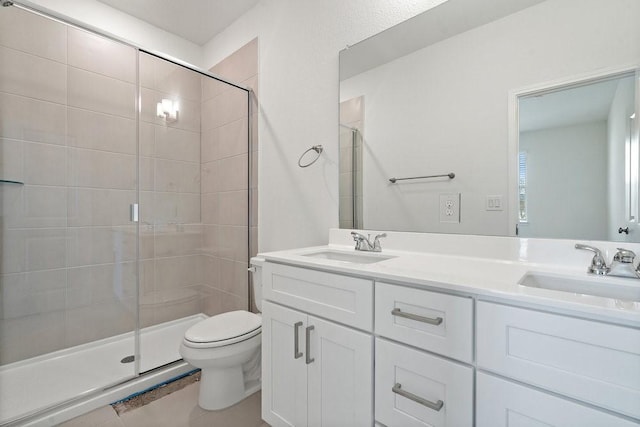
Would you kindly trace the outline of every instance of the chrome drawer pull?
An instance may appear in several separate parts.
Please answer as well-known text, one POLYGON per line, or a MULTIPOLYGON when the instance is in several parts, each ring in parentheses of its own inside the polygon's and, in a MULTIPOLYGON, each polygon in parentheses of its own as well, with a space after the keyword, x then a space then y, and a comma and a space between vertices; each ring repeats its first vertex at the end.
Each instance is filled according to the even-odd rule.
POLYGON ((401 389, 401 383, 396 383, 392 388, 392 392, 404 397, 413 401, 436 411, 440 411, 445 403, 441 400, 439 400, 435 403, 411 393, 401 389))
POLYGON ((304 355, 299 351, 299 343, 298 328, 303 325, 303 322, 296 322, 294 325, 294 359, 298 359, 304 355))
POLYGON ((396 308, 391 311, 392 315, 409 319, 433 325, 439 325, 443 322, 443 318, 441 317, 434 318, 426 317, 414 314, 403 312, 398 308, 396 308))
POLYGON ((306 354, 306 364, 310 364, 314 362, 315 359, 310 357, 310 333, 314 328, 314 326, 308 326, 306 329, 306 340, 305 344, 306 354))

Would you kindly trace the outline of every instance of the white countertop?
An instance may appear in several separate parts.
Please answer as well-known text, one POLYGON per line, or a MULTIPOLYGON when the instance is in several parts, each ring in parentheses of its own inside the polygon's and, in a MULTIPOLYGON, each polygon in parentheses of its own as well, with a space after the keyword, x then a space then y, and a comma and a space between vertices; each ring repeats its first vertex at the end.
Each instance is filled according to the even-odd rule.
MULTIPOLYGON (((330 245, 265 253, 258 255, 268 261, 371 278, 381 281, 390 281, 474 295, 481 299, 507 301, 535 308, 547 308, 560 313, 571 314, 595 320, 608 321, 640 328, 640 301, 631 301, 531 287, 517 284, 526 272, 541 272, 566 276, 592 282, 604 281, 625 286, 640 286, 640 280, 610 277, 597 277, 586 273, 587 263, 579 267, 574 264, 566 266, 555 264, 507 259, 486 258, 428 252, 415 252, 395 250, 384 250, 380 255, 394 257, 376 263, 364 264, 311 257, 303 255, 326 250, 333 250, 356 253, 352 246, 329 244, 330 245)), ((362 252, 367 255, 376 253, 362 252)))

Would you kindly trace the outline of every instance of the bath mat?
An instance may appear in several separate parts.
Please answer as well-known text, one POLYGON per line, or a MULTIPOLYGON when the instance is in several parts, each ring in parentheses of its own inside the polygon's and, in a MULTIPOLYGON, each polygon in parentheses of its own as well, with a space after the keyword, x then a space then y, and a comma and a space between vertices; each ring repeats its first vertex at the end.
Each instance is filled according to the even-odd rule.
POLYGON ((167 383, 162 384, 149 390, 132 396, 121 401, 116 402, 111 405, 118 415, 134 409, 139 408, 152 402, 158 399, 181 389, 200 380, 201 370, 167 383))

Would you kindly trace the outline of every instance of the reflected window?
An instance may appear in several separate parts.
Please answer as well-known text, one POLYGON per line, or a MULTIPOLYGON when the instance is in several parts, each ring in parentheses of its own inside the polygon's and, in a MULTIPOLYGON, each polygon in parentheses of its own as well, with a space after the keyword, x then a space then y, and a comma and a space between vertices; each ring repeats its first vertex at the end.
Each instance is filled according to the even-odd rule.
POLYGON ((519 206, 519 222, 524 223, 528 222, 527 211, 527 153, 524 151, 519 152, 518 166, 519 170, 518 175, 518 184, 519 206))

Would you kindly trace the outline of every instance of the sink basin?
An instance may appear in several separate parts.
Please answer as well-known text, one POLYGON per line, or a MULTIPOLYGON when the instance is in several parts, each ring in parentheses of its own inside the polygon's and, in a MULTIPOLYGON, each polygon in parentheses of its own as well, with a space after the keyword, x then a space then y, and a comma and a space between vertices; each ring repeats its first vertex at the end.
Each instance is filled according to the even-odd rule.
POLYGON ((394 256, 389 256, 376 253, 369 253, 349 252, 330 250, 324 250, 322 251, 304 254, 302 256, 314 258, 346 262, 360 264, 371 264, 394 258, 394 256))
POLYGON ((610 278, 596 277, 585 279, 544 273, 532 272, 527 272, 518 283, 524 286, 567 292, 577 294, 584 294, 621 300, 636 301, 640 301, 640 280, 634 279, 617 279, 611 280, 610 278))

